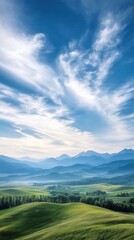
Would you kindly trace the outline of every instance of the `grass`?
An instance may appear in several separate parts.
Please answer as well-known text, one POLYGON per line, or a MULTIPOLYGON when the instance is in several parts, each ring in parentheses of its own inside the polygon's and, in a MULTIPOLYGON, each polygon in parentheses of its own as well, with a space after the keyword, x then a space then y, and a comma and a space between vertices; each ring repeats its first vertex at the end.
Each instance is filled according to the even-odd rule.
POLYGON ((80 192, 81 194, 85 194, 87 192, 91 193, 97 190, 105 191, 107 194, 107 198, 111 199, 115 202, 120 202, 129 200, 132 197, 134 197, 134 188, 131 186, 114 185, 110 184, 93 184, 89 185, 84 185, 72 186, 70 190, 72 192, 80 192), (129 197, 117 197, 117 194, 123 193, 127 193, 125 192, 129 193, 129 197))
POLYGON ((112 193, 112 192, 117 190, 120 186, 120 185, 103 184, 102 184, 92 184, 88 185, 83 185, 71 186, 71 191, 77 191, 81 193, 92 192, 96 190, 106 191, 108 193, 112 193))
MULTIPOLYGON (((92 184, 90 185, 85 185, 71 186, 67 191, 70 193, 79 192, 80 194, 84 194, 87 192, 91 193, 92 192, 96 190, 99 190, 107 192, 107 198, 111 199, 115 202, 120 202, 127 201, 132 197, 134 197, 134 191, 132 186, 113 185, 109 184, 92 184), (117 197, 117 194, 124 193, 124 192, 128 192, 129 193, 129 197, 117 197)), ((16 185, 2 185, 4 186, 0 186, 0 196, 13 196, 13 195, 17 196, 21 196, 40 195, 49 195, 49 193, 47 190, 47 186, 40 186, 24 185, 20 186, 16 185)))
POLYGON ((84 204, 80 203, 59 204, 43 203, 30 203, 6 210, 0 211, 0 239, 5 240, 46 240, 84 240, 88 239, 95 240, 133 240, 134 232, 133 225, 134 227, 134 214, 127 214, 115 212, 109 210, 94 206, 84 204))
POLYGON ((44 189, 38 188, 40 187, 26 186, 18 186, 13 185, 9 186, 1 186, 0 189, 0 196, 10 196, 8 195, 13 196, 13 195, 18 196, 25 196, 29 195, 27 196, 36 195, 49 195, 49 193, 44 189))
POLYGON ((134 194, 134 190, 133 187, 129 186, 116 185, 108 184, 104 184, 100 183, 102 184, 98 184, 84 185, 72 186, 71 189, 71 191, 77 191, 81 193, 92 192, 96 190, 106 191, 108 194, 109 195, 113 196, 114 195, 123 192, 127 192, 133 194, 134 194))

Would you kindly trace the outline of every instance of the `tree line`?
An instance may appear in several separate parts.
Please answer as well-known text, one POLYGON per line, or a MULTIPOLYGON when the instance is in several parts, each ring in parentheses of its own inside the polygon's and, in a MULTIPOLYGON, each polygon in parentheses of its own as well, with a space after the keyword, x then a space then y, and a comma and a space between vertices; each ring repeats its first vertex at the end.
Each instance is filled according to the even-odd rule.
POLYGON ((76 202, 80 202, 93 205, 98 206, 116 211, 129 212, 134 212, 134 198, 132 198, 127 201, 125 201, 120 203, 116 203, 112 201, 114 200, 106 199, 105 197, 95 196, 90 196, 92 197, 87 196, 83 196, 76 194, 64 195, 66 194, 56 194, 58 195, 50 196, 41 195, 23 196, 1 196, 0 199, 0 208, 1 210, 14 207, 20 205, 28 203, 37 202, 47 202, 58 203, 62 204, 63 203, 76 202))
POLYGON ((121 193, 117 194, 117 197, 129 197, 129 193, 125 192, 127 193, 121 193))
POLYGON ((85 197, 81 199, 81 202, 88 204, 89 204, 105 208, 115 211, 128 212, 134 212, 134 200, 133 198, 128 200, 129 201, 119 202, 114 202, 113 200, 104 198, 105 197, 85 197))
POLYGON ((67 196, 63 194, 56 194, 58 195, 50 196, 40 195, 22 196, 0 196, 0 210, 9 208, 17 206, 28 203, 37 202, 44 202, 61 203, 76 202, 80 202, 80 196, 76 195, 71 195, 67 196))

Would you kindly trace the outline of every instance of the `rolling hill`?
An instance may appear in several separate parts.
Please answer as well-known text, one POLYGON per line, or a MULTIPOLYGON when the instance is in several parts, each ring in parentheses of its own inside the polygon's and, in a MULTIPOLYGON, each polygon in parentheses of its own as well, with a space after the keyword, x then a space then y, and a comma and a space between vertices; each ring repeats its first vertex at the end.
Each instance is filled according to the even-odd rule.
POLYGON ((84 240, 88 239, 97 240, 118 240, 133 240, 134 232, 133 223, 134 225, 134 214, 126 214, 115 212, 102 208, 94 206, 84 204, 80 203, 59 204, 47 203, 32 203, 23 205, 10 209, 2 211, 0 217, 0 239, 5 240, 9 240, 9 235, 11 240, 64 240, 68 240, 72 239, 77 240, 84 240))

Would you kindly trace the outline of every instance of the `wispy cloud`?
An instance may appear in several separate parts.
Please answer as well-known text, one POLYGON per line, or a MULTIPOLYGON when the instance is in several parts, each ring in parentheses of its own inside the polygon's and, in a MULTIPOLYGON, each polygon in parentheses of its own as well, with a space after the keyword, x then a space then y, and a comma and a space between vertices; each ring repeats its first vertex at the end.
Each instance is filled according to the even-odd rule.
POLYGON ((27 85, 33 89, 36 88, 36 91, 42 94, 48 95, 56 101, 56 96, 62 94, 62 87, 59 83, 58 77, 50 66, 44 63, 40 63, 39 56, 40 50, 44 50, 45 55, 45 50, 46 38, 44 34, 40 33, 36 34, 33 36, 28 36, 23 33, 19 33, 11 31, 9 25, 7 28, 0 26, 1 33, 0 44, 0 67, 7 71, 11 74, 13 74, 15 79, 20 83, 27 85))
POLYGON ((31 151, 31 156, 35 156, 34 149, 38 149, 36 157, 38 154, 43 157, 44 155, 48 156, 57 155, 66 151, 68 151, 72 154, 79 150, 79 143, 83 149, 87 148, 89 143, 93 144, 95 137, 91 134, 87 132, 82 132, 75 128, 71 127, 72 120, 67 120, 61 119, 65 114, 67 110, 63 107, 59 108, 52 112, 45 103, 42 97, 36 97, 29 96, 25 94, 18 93, 6 87, 1 85, 2 93, 0 104, 1 105, 0 112, 0 118, 4 120, 9 121, 16 127, 16 131, 22 136, 12 144, 12 138, 0 138, 1 147, 1 151, 5 151, 7 144, 9 151, 13 154, 14 150, 17 155, 25 155, 27 150, 28 152, 30 147, 31 151), (17 99, 19 106, 15 106, 11 104, 5 102, 4 99, 7 95, 12 98, 17 99), (36 132, 36 136, 32 136, 27 132, 25 132, 25 128, 32 131, 36 132), (62 147, 61 145, 57 148, 57 142, 62 142, 62 147), (71 133, 71 138, 69 137, 71 133), (50 148, 54 148, 53 150, 50 148), (33 155, 32 153, 33 149, 33 155))
POLYGON ((94 49, 97 51, 107 50, 112 48, 112 49, 116 47, 120 40, 118 36, 119 33, 121 29, 119 22, 116 22, 113 17, 112 14, 109 13, 106 18, 104 18, 101 22, 100 28, 96 38, 96 40, 94 44, 94 49))
MULTIPOLYGON (((113 16, 109 13, 100 23, 100 28, 91 49, 83 51, 81 51, 75 48, 70 50, 60 56, 60 63, 64 72, 66 76, 65 81, 65 86, 75 99, 75 103, 86 108, 97 111, 106 119, 109 125, 109 142, 114 134, 114 140, 118 139, 118 141, 122 139, 127 140, 132 137, 132 132, 128 128, 129 122, 124 121, 120 113, 127 101, 133 97, 133 82, 120 86, 116 91, 109 91, 104 84, 106 80, 108 81, 110 70, 115 63, 116 60, 119 59, 121 53, 118 48, 118 44, 119 44, 121 40, 120 38, 123 27, 120 27, 121 22, 115 22, 113 16)), ((105 138, 104 136, 101 138, 105 138)))
POLYGON ((72 154, 91 148, 102 151, 107 151, 118 150, 124 146, 132 143, 132 125, 128 124, 132 121, 132 116, 122 116, 121 111, 125 105, 133 97, 133 83, 123 84, 119 86, 116 90, 109 90, 108 86, 109 76, 112 68, 121 55, 118 47, 120 43, 123 29, 121 22, 115 19, 111 13, 106 16, 101 18, 99 27, 96 31, 92 45, 89 49, 80 46, 83 41, 79 40, 71 41, 65 51, 61 51, 54 66, 45 61, 41 61, 40 56, 41 51, 47 52, 47 37, 44 33, 39 33, 32 35, 18 31, 17 27, 6 23, 6 26, 0 25, 1 36, 0 41, 0 68, 5 70, 9 76, 12 75, 13 84, 16 80, 19 84, 23 83, 26 89, 28 87, 35 90, 36 94, 25 93, 17 91, 12 87, 5 84, 0 84, 0 118, 4 121, 9 121, 19 135, 19 138, 13 142, 12 137, 1 137, 0 140, 1 153, 6 154, 8 145, 9 154, 18 156, 22 155, 41 156, 55 156, 66 152, 72 154), (77 120, 72 113, 72 108, 75 112, 82 108, 88 112, 92 111, 97 112, 107 123, 108 127, 101 135, 90 131, 83 131, 79 128, 73 126, 77 120))

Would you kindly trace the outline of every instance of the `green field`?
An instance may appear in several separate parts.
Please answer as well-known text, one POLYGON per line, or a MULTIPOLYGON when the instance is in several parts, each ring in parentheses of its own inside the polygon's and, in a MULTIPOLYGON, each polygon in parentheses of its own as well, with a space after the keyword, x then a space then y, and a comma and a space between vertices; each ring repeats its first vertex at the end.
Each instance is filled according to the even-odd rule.
POLYGON ((114 185, 110 184, 102 184, 102 183, 100 184, 83 185, 73 186, 71 186, 70 190, 72 193, 75 192, 79 192, 81 194, 86 194, 86 192, 92 193, 93 192, 97 190, 105 191, 107 194, 107 198, 111 199, 115 202, 121 202, 125 200, 129 200, 132 197, 134 197, 134 190, 133 186, 114 185), (123 193, 127 193, 125 192, 129 193, 129 197, 117 197, 117 194, 123 193))
POLYGON ((134 232, 134 214, 126 214, 115 212, 101 208, 93 206, 80 203, 59 204, 47 203, 32 203, 23 205, 10 209, 1 211, 0 216, 0 239, 5 240, 41 240, 45 239, 52 240, 84 240, 88 239, 95 240, 133 240, 134 232))
POLYGON ((10 185, 2 185, 4 186, 0 186, 0 196, 25 196, 30 195, 28 196, 33 195, 49 195, 49 194, 45 189, 33 186, 26 186, 10 185))
POLYGON ((134 190, 133 186, 129 186, 117 185, 109 184, 105 184, 99 183, 101 184, 97 184, 83 185, 71 186, 71 191, 77 191, 81 193, 92 192, 96 190, 106 191, 110 197, 110 195, 112 196, 119 193, 123 192, 127 192, 131 194, 134 194, 134 190))
MULTIPOLYGON (((92 193, 93 192, 97 190, 105 191, 107 194, 107 198, 111 199, 115 202, 120 202, 127 201, 131 198, 134 197, 134 188, 131 186, 116 185, 108 184, 93 184, 89 185, 85 185, 71 186, 68 188, 67 187, 67 192, 71 194, 71 193, 75 193, 77 192, 81 194, 81 195, 86 194, 86 192, 92 193), (124 193, 126 192, 129 193, 129 197, 117 197, 117 194, 124 193)), ((49 191, 47 189, 48 186, 34 186, 30 185, 25 186, 25 185, 20 186, 16 185, 2 185, 4 186, 0 186, 0 197, 3 196, 21 196, 42 195, 46 195, 44 196, 50 195, 49 191)))

